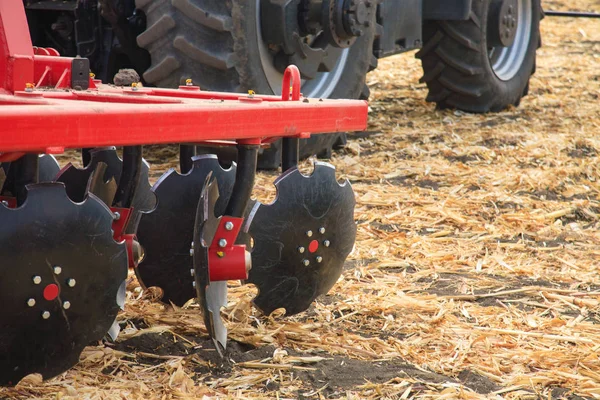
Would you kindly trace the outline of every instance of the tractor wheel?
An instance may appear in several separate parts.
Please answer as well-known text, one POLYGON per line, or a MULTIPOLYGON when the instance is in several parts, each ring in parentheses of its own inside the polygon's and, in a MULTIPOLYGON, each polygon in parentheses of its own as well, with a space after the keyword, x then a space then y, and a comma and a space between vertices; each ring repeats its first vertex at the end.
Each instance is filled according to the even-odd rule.
POLYGON ((421 59, 424 72, 421 82, 425 82, 429 90, 427 101, 436 102, 439 108, 455 108, 470 112, 479 112, 500 111, 511 105, 519 105, 521 98, 528 94, 530 76, 535 72, 536 60, 536 51, 540 44, 539 23, 542 15, 540 0, 483 0, 473 1, 469 19, 465 21, 426 21, 423 30, 424 47, 416 54, 421 59))
MULTIPOLYGON (((136 0, 136 6, 146 14, 148 29, 137 37, 139 46, 148 50, 151 56, 151 66, 143 75, 145 82, 161 87, 176 87, 190 78, 204 90, 235 92, 246 92, 251 89, 260 94, 280 94, 283 75, 280 54, 276 57, 272 48, 262 38, 261 0, 136 0)), ((313 66, 320 71, 314 77, 303 81, 302 92, 305 96, 319 98, 347 98, 354 99, 368 97, 368 89, 365 83, 367 72, 375 67, 377 61, 372 52, 375 29, 374 22, 367 32, 357 39, 350 48, 343 50, 327 46, 324 51, 337 54, 337 62, 315 60, 320 64, 313 66)), ((314 154, 327 155, 335 145, 346 140, 343 134, 319 136, 302 141, 300 152, 304 157, 314 154)), ((276 144, 259 156, 259 168, 277 168, 280 163, 280 146, 276 144)))

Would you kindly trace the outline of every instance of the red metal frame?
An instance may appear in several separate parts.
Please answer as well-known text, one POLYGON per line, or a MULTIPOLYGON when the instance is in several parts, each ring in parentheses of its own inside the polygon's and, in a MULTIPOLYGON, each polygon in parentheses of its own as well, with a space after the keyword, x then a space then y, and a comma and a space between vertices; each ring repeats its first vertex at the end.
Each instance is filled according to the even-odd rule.
POLYGON ((284 77, 284 92, 282 96, 243 95, 231 93, 205 92, 194 86, 185 86, 175 89, 139 88, 120 88, 102 84, 90 77, 90 90, 56 90, 70 85, 71 64, 74 59, 58 57, 56 50, 33 48, 29 34, 23 3, 19 1, 0 1, 0 161, 18 158, 24 153, 59 153, 69 148, 177 143, 202 143, 216 140, 221 144, 234 144, 239 141, 266 144, 280 137, 307 137, 311 134, 362 130, 366 129, 368 107, 366 101, 306 99, 300 95, 300 75, 297 68, 290 66, 284 77))

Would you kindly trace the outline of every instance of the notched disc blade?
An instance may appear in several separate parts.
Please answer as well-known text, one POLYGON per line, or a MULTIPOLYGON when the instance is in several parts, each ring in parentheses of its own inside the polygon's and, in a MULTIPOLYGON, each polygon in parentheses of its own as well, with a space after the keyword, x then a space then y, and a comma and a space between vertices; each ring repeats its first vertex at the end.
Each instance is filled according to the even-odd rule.
POLYGON ((214 205, 216 214, 220 215, 225 211, 226 203, 231 194, 235 178, 235 164, 228 170, 222 169, 215 155, 194 156, 192 169, 187 175, 182 175, 173 170, 168 171, 155 185, 152 189, 157 199, 156 209, 143 215, 138 228, 138 240, 145 251, 145 258, 135 271, 142 285, 146 287, 160 287, 163 292, 162 302, 172 302, 180 307, 197 295, 192 285, 193 279, 190 272, 193 268, 193 261, 190 252, 194 234, 194 223, 199 199, 202 193, 202 189, 208 175, 212 173, 212 177, 216 179, 221 195, 214 205))
MULTIPOLYGON (((67 193, 72 200, 76 202, 82 201, 85 197, 87 193, 87 189, 90 178, 100 162, 106 164, 106 170, 104 176, 104 182, 108 182, 113 178, 117 185, 119 184, 122 171, 122 162, 114 148, 102 148, 100 149, 95 149, 90 152, 91 157, 90 162, 85 168, 81 169, 69 164, 60 171, 56 180, 65 183, 67 193)), ((136 228, 142 213, 152 210, 156 204, 156 200, 151 190, 149 182, 149 165, 143 160, 140 178, 140 182, 134 196, 131 207, 134 209, 125 233, 135 233, 136 228)))
POLYGON ((218 226, 220 218, 215 217, 215 207, 219 198, 218 182, 209 175, 206 179, 197 207, 194 231, 194 254, 193 258, 198 302, 201 308, 205 325, 210 336, 213 340, 217 351, 222 355, 221 349, 226 349, 227 330, 221 318, 220 309, 227 304, 227 282, 210 282, 208 255, 209 246, 212 242, 218 226))
POLYGON ((38 167, 39 174, 38 175, 38 182, 51 182, 55 180, 57 176, 60 171, 60 167, 55 157, 49 154, 39 156, 38 167))
POLYGON ((105 180, 106 171, 108 167, 104 162, 98 162, 88 182, 87 193, 93 194, 106 204, 113 204, 117 189, 117 183, 113 177, 106 181, 105 180))
POLYGON ((0 305, 0 385, 15 384, 23 377, 31 373, 41 373, 44 378, 50 378, 65 371, 78 362, 79 356, 84 347, 102 338, 110 329, 120 308, 118 302, 119 289, 127 276, 128 265, 126 247, 114 241, 111 233, 112 215, 107 207, 91 194, 83 203, 75 204, 69 199, 61 183, 44 183, 29 186, 25 203, 18 209, 0 208, 0 305))
POLYGON ((334 167, 325 163, 316 163, 314 173, 307 178, 296 169, 286 172, 275 183, 277 190, 277 199, 270 205, 255 203, 246 222, 246 227, 254 241, 252 252, 252 268, 249 273, 248 282, 255 284, 260 291, 254 301, 256 306, 268 315, 277 308, 285 308, 287 316, 306 310, 317 296, 327 293, 341 275, 345 259, 352 250, 356 235, 356 227, 353 216, 355 203, 354 194, 349 182, 340 185, 336 180, 334 167))

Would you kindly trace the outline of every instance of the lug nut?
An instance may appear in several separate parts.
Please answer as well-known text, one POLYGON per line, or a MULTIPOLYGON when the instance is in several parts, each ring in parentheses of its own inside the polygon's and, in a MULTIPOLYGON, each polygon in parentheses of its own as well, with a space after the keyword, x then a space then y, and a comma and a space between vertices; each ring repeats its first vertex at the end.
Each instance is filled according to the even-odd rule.
POLYGON ((304 259, 302 262, 302 263, 304 266, 308 266, 310 265, 310 261, 308 259, 304 259))
POLYGON ((329 247, 330 246, 330 242, 329 240, 325 240, 323 243, 323 244, 325 247, 329 247))
POLYGON ((71 303, 68 301, 64 301, 63 304, 63 308, 66 310, 70 308, 71 307, 71 303))
POLYGON ((228 232, 229 231, 233 230, 234 226, 234 224, 230 221, 228 221, 227 223, 226 221, 225 228, 228 232))
POLYGON ((316 259, 317 263, 321 263, 323 259, 321 256, 317 256, 316 259))
POLYGON ((50 317, 50 312, 46 311, 45 310, 42 314, 42 318, 45 319, 51 318, 50 317))
POLYGON ((58 275, 61 274, 62 270, 63 269, 59 266, 55 266, 53 269, 54 274, 58 275))
POLYGON ((37 285, 41 283, 42 282, 42 278, 39 276, 34 276, 32 280, 33 280, 33 283, 37 285))
POLYGON ((298 252, 302 254, 303 253, 305 252, 305 248, 301 246, 299 247, 298 248, 298 252))
POLYGON ((326 228, 323 227, 319 228, 319 232, 320 234, 324 234, 326 230, 324 229, 326 228))
POLYGON ((28 298, 27 304, 30 308, 31 307, 35 306, 36 302, 35 299, 31 298, 29 300, 28 298))
POLYGON ((227 240, 223 238, 219 240, 218 245, 223 248, 227 246, 227 240))
POLYGON ((307 237, 312 237, 313 233, 310 229, 309 231, 306 232, 307 237))
POLYGON ((76 285, 76 280, 72 278, 71 278, 67 280, 67 285, 70 287, 75 287, 76 285))

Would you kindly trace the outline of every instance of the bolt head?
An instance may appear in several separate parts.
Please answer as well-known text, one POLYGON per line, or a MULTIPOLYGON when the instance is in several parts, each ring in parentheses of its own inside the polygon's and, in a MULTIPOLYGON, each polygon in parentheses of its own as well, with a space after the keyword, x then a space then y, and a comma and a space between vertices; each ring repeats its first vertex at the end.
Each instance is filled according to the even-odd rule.
POLYGON ((4 206, 8 206, 9 205, 8 201, 4 200, 1 201, 1 202, 4 206))
POLYGON ((317 256, 316 259, 317 262, 320 263, 324 260, 323 259, 321 256, 317 256))
POLYGON ((223 248, 227 246, 227 240, 223 238, 221 239, 220 239, 218 243, 219 247, 222 247, 223 248))
POLYGON ((225 228, 228 232, 229 231, 233 230, 234 226, 234 224, 230 221, 229 221, 225 223, 225 228))
POLYGON ((194 256, 194 249, 192 248, 191 247, 189 253, 191 258, 192 257, 194 256))
POLYGON ((50 312, 46 311, 45 310, 42 314, 42 318, 45 319, 49 319, 50 317, 50 312))
POLYGON ((304 259, 302 262, 302 263, 304 266, 308 266, 310 265, 310 261, 308 259, 304 259))
POLYGON ((61 274, 62 270, 63 269, 59 266, 55 266, 53 269, 54 274, 58 275, 61 274))
POLYGON ((37 285, 41 283, 42 282, 42 278, 39 276, 34 276, 32 280, 33 280, 33 283, 37 285))
POLYGON ((313 232, 310 230, 306 232, 307 237, 311 237, 313 236, 313 232))
POLYGON ((302 254, 303 253, 305 252, 305 248, 301 246, 299 247, 298 248, 298 252, 302 254))
POLYGON ((116 221, 120 220, 121 216, 120 212, 116 211, 113 215, 113 219, 116 221))
POLYGON ((30 308, 31 307, 35 306, 36 303, 35 299, 31 298, 27 300, 27 304, 30 308))
POLYGON ((196 287, 196 282, 194 281, 192 281, 192 285, 195 289, 196 287))
POLYGON ((63 304, 63 308, 66 310, 70 308, 71 307, 71 303, 68 301, 64 301, 63 304))
POLYGON ((194 277, 195 275, 195 271, 194 269, 190 269, 190 273, 191 277, 194 277))
POLYGON ((322 228, 319 228, 319 232, 320 234, 324 234, 326 231, 324 227, 320 227, 322 228))
POLYGON ((72 278, 71 278, 67 280, 67 285, 70 287, 75 287, 76 285, 76 280, 72 278))
POLYGON ((330 246, 330 242, 329 240, 325 240, 323 243, 323 244, 325 247, 329 247, 330 246))

